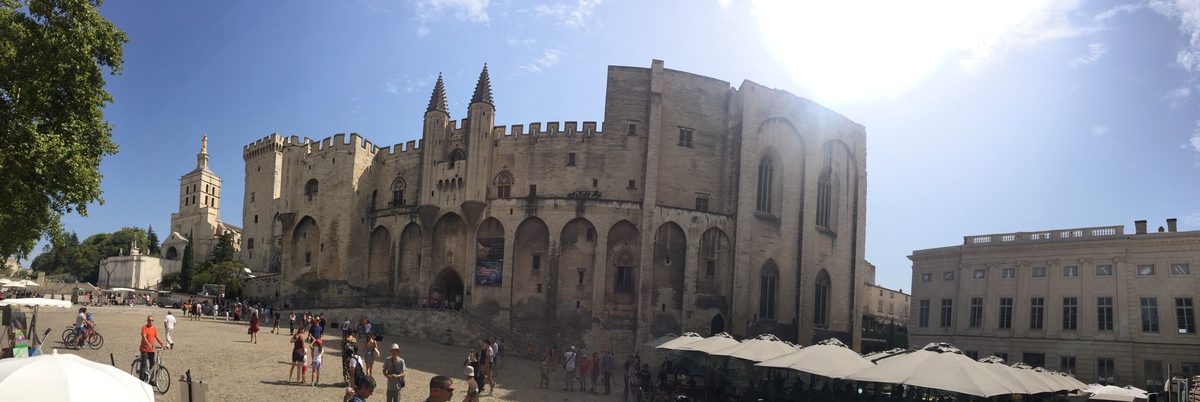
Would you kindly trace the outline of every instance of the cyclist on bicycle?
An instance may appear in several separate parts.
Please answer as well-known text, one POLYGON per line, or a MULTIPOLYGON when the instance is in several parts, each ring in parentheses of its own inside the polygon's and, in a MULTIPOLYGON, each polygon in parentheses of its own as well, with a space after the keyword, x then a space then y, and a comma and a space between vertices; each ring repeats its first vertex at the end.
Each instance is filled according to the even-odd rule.
POLYGON ((87 321, 90 314, 86 312, 86 307, 81 307, 76 318, 75 327, 75 336, 72 342, 73 345, 82 345, 84 339, 84 326, 87 321))
POLYGON ((141 366, 141 371, 139 374, 141 381, 150 381, 151 385, 155 385, 152 376, 153 366, 155 363, 155 343, 163 347, 167 347, 159 337, 157 330, 154 324, 154 316, 147 316, 147 324, 141 328, 141 342, 140 346, 141 366))

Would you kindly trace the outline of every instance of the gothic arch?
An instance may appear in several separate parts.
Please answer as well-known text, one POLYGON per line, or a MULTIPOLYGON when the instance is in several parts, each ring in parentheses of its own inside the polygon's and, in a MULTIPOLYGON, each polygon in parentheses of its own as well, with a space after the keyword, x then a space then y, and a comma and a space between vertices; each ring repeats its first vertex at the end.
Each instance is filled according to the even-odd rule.
POLYGON ((821 269, 817 274, 814 284, 814 299, 813 324, 819 328, 828 328, 830 324, 832 295, 831 294, 831 283, 829 274, 825 269, 821 269))
POLYGON ((401 233, 400 237, 398 262, 399 266, 396 270, 395 279, 399 286, 407 290, 400 292, 408 297, 414 297, 419 296, 418 281, 421 264, 423 243, 422 236, 422 227, 415 222, 410 222, 401 233))
POLYGON ((390 186, 391 196, 391 201, 389 201, 389 207, 397 207, 406 205, 405 194, 407 184, 402 176, 398 175, 392 182, 390 186))
POLYGON ((368 255, 367 268, 365 274, 365 285, 378 285, 390 282, 388 275, 391 258, 391 236, 389 230, 385 227, 381 225, 373 231, 368 244, 368 255))
POLYGON ((699 254, 698 258, 697 287, 698 293, 706 294, 732 296, 730 287, 733 282, 733 272, 732 265, 733 257, 730 239, 724 231, 717 227, 712 227, 705 231, 700 240, 699 254))
POLYGON ((475 251, 473 259, 475 270, 474 284, 481 286, 474 288, 478 291, 486 291, 485 286, 491 286, 498 287, 502 286, 504 278, 512 273, 504 272, 506 242, 505 229, 503 223, 492 216, 480 223, 475 235, 476 241, 473 247, 475 251))
POLYGON ((607 232, 607 250, 608 260, 605 265, 608 271, 606 275, 605 293, 607 302, 618 305, 631 305, 637 302, 636 292, 639 269, 640 232, 636 225, 627 220, 621 220, 613 225, 607 232))
POLYGON ((659 226, 655 233, 651 271, 652 293, 651 305, 655 306, 651 332, 668 332, 681 333, 683 316, 683 297, 685 290, 685 270, 688 248, 686 234, 676 222, 667 221, 659 226))
POLYGON ((321 278, 320 272, 321 264, 321 244, 320 227, 312 216, 305 216, 297 223, 291 237, 291 265, 295 274, 316 279, 321 278))
POLYGON ((458 215, 454 213, 446 213, 439 218, 435 224, 432 233, 432 254, 429 259, 431 268, 446 267, 453 267, 460 269, 470 263, 474 259, 468 259, 469 255, 461 255, 472 248, 468 248, 465 221, 458 215))
POLYGON ((558 239, 558 247, 560 274, 558 285, 561 290, 559 296, 562 300, 578 302, 578 309, 568 309, 567 312, 581 312, 578 314, 559 314, 559 319, 567 320, 571 317, 591 319, 589 312, 593 311, 591 295, 595 285, 594 281, 598 240, 594 225, 585 218, 580 217, 572 220, 562 227, 558 239))
POLYGON ((311 201, 317 196, 319 188, 319 182, 315 178, 307 181, 305 185, 304 190, 305 196, 308 201, 311 201))
POLYGON ((460 148, 456 148, 449 153, 447 157, 448 163, 448 168, 453 169, 456 162, 465 159, 465 152, 460 148))
POLYGON ((435 278, 434 284, 430 286, 429 294, 430 299, 439 305, 445 305, 446 302, 451 302, 455 310, 461 310, 464 303, 464 282, 461 274, 453 267, 447 266, 441 270, 435 278))
POLYGON ((769 146, 764 149, 759 158, 757 167, 755 209, 758 211, 777 216, 781 216, 782 204, 782 179, 784 171, 783 161, 775 147, 769 146))
POLYGON ((773 259, 768 259, 763 265, 760 271, 759 280, 759 299, 758 320, 777 320, 781 317, 778 310, 779 304, 779 280, 780 278, 778 266, 773 259))

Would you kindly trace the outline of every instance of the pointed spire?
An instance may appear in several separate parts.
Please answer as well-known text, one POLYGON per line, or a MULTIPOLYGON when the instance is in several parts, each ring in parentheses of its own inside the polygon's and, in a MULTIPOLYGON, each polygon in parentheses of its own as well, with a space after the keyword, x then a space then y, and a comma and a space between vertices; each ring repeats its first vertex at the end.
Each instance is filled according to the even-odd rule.
POLYGON ((440 111, 448 114, 448 109, 446 96, 442 76, 440 73, 432 93, 427 112, 434 111, 440 111))
POLYGON ((488 72, 486 62, 482 71, 474 93, 472 97, 471 103, 484 103, 492 105, 493 101, 488 72))

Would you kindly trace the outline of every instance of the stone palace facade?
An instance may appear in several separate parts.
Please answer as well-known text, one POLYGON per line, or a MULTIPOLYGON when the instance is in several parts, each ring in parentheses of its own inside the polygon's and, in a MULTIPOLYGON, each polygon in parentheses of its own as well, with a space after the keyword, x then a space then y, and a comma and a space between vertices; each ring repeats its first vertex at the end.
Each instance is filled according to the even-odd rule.
POLYGON ((431 301, 451 306, 520 340, 625 348, 667 333, 726 331, 742 337, 768 332, 806 344, 833 336, 857 344, 859 330, 855 290, 861 289, 864 260, 866 176, 864 127, 809 100, 748 81, 736 88, 724 81, 666 68, 657 60, 648 68, 610 66, 608 72, 604 121, 499 126, 486 65, 480 75, 465 116, 452 121, 441 77, 434 87, 418 140, 382 148, 353 133, 317 141, 273 134, 244 147, 245 187, 241 257, 255 272, 279 273, 279 298, 290 297, 296 306, 368 305, 383 306, 431 301))
POLYGON ((1200 256, 1200 231, 1177 232, 1175 219, 1168 219, 1166 228, 1147 233, 1145 221, 1136 221, 1134 234, 1125 233, 1124 225, 970 236, 966 236, 962 245, 914 251, 910 258, 913 262, 912 318, 908 321, 912 345, 949 341, 973 358, 995 355, 1008 360, 1070 373, 1085 383, 1099 382, 1132 385, 1151 391, 1161 391, 1168 375, 1200 375, 1200 337, 1197 333, 1195 303, 1200 294, 1200 276, 1190 268, 1200 256))

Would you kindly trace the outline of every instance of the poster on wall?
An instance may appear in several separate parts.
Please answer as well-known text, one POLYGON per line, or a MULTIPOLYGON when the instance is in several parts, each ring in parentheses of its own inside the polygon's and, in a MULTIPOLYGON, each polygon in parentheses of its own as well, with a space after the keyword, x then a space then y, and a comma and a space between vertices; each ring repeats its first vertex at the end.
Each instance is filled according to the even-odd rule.
POLYGON ((504 261, 504 237, 496 238, 479 238, 476 248, 476 285, 487 286, 501 286, 502 282, 502 272, 504 261))
POLYGON ((29 343, 27 337, 27 327, 26 312, 13 312, 10 324, 10 329, 13 342, 13 357, 28 357, 29 353, 29 343))

